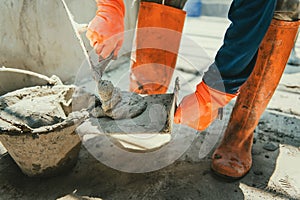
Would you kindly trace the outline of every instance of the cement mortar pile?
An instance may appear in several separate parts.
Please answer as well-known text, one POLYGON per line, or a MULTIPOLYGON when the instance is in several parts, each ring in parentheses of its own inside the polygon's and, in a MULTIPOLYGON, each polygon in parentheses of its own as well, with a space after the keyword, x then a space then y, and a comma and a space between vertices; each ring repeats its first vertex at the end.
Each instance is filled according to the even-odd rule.
POLYGON ((73 93, 75 87, 49 87, 34 87, 29 89, 27 88, 10 93, 1 97, 0 106, 1 110, 0 115, 1 119, 7 122, 17 123, 26 125, 33 129, 56 124, 62 122, 66 119, 70 112, 71 96, 66 93, 73 93))
POLYGON ((98 81, 98 91, 100 98, 100 106, 94 108, 93 115, 95 117, 109 117, 113 119, 120 119, 133 118, 141 114, 147 107, 147 103, 144 98, 139 95, 138 94, 124 91, 121 91, 118 87, 114 87, 111 81, 103 80, 98 81))

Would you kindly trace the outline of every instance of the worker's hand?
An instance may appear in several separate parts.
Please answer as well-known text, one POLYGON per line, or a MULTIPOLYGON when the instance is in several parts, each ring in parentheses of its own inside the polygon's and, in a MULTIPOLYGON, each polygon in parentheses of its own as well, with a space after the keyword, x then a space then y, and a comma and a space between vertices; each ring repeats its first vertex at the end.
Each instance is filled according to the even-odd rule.
POLYGON ((218 114, 218 109, 224 107, 229 101, 237 95, 233 94, 227 94, 211 88, 207 86, 204 82, 197 85, 197 88, 195 92, 183 98, 182 102, 180 104, 175 113, 174 122, 184 124, 189 126, 195 129, 200 131, 204 130, 217 118, 218 114))
POLYGON ((93 46, 100 59, 104 59, 108 57, 114 51, 114 58, 116 58, 121 47, 123 42, 124 22, 125 9, 124 5, 123 0, 97 0, 98 10, 95 17, 93 18, 88 27, 88 30, 86 34, 87 37, 90 41, 91 46, 93 46))

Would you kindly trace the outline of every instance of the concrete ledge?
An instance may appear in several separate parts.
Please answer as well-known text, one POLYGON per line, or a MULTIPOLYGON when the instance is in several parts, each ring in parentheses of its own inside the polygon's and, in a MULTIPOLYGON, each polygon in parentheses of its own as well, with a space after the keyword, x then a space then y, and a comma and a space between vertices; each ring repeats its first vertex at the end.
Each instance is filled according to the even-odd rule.
POLYGON ((205 16, 210 16, 223 17, 227 17, 231 2, 226 2, 222 3, 218 2, 203 2, 202 5, 202 15, 205 16))

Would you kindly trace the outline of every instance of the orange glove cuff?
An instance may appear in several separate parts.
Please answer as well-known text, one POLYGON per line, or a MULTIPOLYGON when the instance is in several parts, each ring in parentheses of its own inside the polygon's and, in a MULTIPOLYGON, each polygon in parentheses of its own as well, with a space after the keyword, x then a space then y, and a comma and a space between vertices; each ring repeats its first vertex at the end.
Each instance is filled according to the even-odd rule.
POLYGON ((219 108, 222 107, 223 107, 228 104, 231 100, 233 98, 237 96, 237 94, 230 94, 219 91, 208 86, 203 82, 201 82, 201 83, 197 85, 196 92, 197 96, 201 95, 204 99, 209 100, 210 100, 212 105, 219 108))
POLYGON ((97 15, 101 16, 103 14, 101 13, 111 12, 109 13, 113 12, 119 15, 124 18, 125 14, 125 6, 123 0, 96 0, 98 9, 97 11, 97 15))
POLYGON ((223 107, 230 102, 231 99, 237 96, 237 94, 227 94, 209 87, 203 82, 198 84, 195 92, 185 97, 184 98, 177 109, 175 114, 174 121, 175 123, 179 123, 187 125, 195 129, 200 131, 204 130, 217 118, 218 114, 218 109, 223 107))

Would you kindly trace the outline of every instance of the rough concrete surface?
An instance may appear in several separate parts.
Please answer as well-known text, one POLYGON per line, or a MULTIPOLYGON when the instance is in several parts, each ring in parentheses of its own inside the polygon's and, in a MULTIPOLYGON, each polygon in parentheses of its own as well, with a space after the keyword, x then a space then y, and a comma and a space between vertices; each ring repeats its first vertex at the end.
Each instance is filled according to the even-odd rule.
POLYGON ((76 194, 80 196, 87 196, 104 199, 214 199, 299 199, 298 195, 299 185, 295 185, 299 179, 295 178, 298 168, 296 159, 299 154, 299 149, 289 146, 281 146, 279 150, 273 151, 262 150, 263 141, 257 140, 253 149, 254 161, 252 169, 243 179, 235 182, 228 182, 218 178, 209 170, 210 159, 208 158, 198 162, 187 161, 183 162, 177 162, 166 168, 155 172, 140 174, 132 174, 120 172, 107 167, 96 160, 82 147, 79 161, 73 170, 69 172, 56 177, 45 179, 32 179, 24 176, 8 155, 1 158, 1 181, 0 185, 1 199, 55 199, 70 194, 75 190, 77 190, 76 194), (283 164, 288 161, 295 165, 287 165, 283 164), (276 165, 276 161, 281 163, 281 166, 276 165), (295 155, 290 155, 290 150, 295 155), (275 175, 275 179, 269 179, 275 175))
MULTIPOLYGON (((85 147, 81 148, 78 162, 74 168, 68 172, 55 177, 44 179, 34 179, 26 177, 7 154, 2 155, 0 161, 0 199, 54 199, 58 198, 89 199, 95 198, 102 199, 221 199, 231 199, 235 200, 244 199, 299 199, 299 175, 300 117, 292 112, 285 112, 280 109, 274 109, 277 103, 270 103, 270 109, 266 110, 255 132, 254 146, 252 151, 253 159, 253 166, 249 173, 240 180, 232 182, 218 178, 210 171, 210 156, 212 151, 200 159, 200 151, 211 133, 209 131, 198 134, 191 146, 179 160, 167 167, 153 172, 137 174, 121 172, 106 166, 94 158, 85 147)), ((225 109, 225 120, 216 122, 225 124, 234 103, 232 101, 225 109)), ((277 91, 272 99, 286 101, 277 91)), ((283 78, 279 87, 290 84, 283 78)), ((299 104, 290 109, 295 111, 299 110, 299 104)), ((297 92, 289 86, 289 92, 297 92)), ((115 74, 121 73, 116 69, 115 74)), ((134 160, 129 161, 134 165, 134 160)), ((287 71, 291 69, 287 66, 287 71)))
MULTIPOLYGON (((79 43, 70 22, 68 21, 67 14, 60 0, 50 1, 33 1, 23 0, 19 1, 11 0, 5 0, 0 3, 1 15, 0 22, 1 26, 0 33, 0 51, 1 55, 0 60, 0 66, 3 66, 31 70, 45 75, 49 77, 54 74, 58 75, 63 81, 71 81, 76 75, 77 70, 85 59, 82 48, 79 43)), ((29 76, 21 75, 17 76, 13 73, 1 73, 0 78, 1 82, 0 87, 0 94, 16 89, 22 88, 22 86, 31 86, 41 82, 29 76)), ((83 10, 82 15, 94 12, 90 11, 90 7, 85 4, 80 7, 83 10)))

